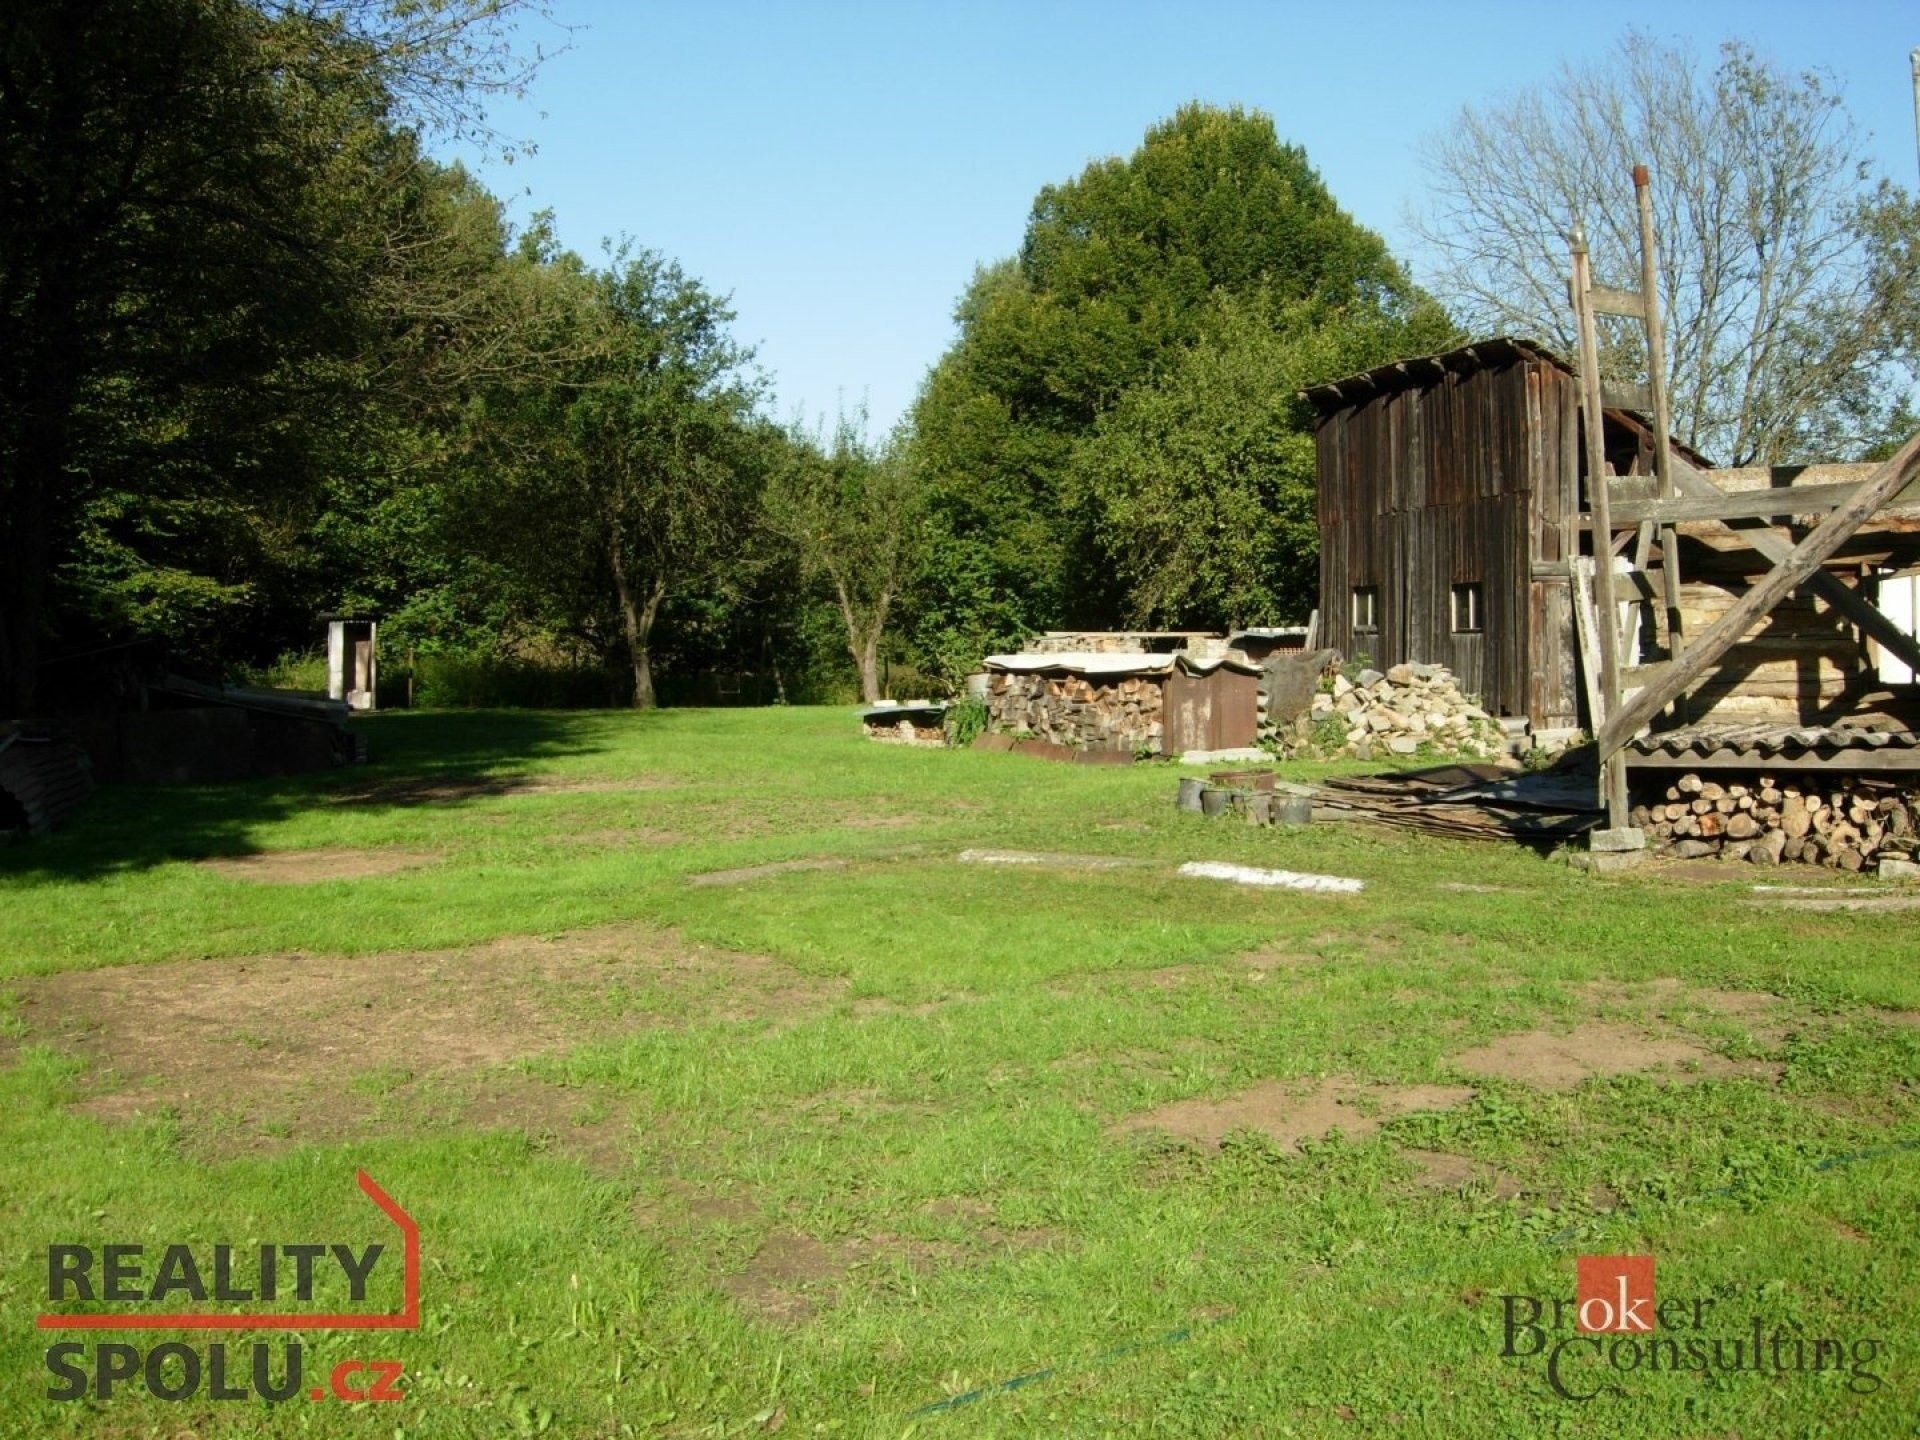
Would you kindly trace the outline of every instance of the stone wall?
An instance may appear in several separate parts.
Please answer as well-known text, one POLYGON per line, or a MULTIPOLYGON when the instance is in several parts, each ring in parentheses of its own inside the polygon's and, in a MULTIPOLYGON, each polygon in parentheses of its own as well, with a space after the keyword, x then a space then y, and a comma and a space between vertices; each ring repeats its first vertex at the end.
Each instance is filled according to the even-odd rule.
POLYGON ((1078 748, 1132 751, 1160 749, 1163 676, 1141 676, 1089 678, 1070 674, 1017 674, 1000 672, 989 676, 987 701, 993 729, 1016 733, 1024 731, 1037 738, 1078 748))

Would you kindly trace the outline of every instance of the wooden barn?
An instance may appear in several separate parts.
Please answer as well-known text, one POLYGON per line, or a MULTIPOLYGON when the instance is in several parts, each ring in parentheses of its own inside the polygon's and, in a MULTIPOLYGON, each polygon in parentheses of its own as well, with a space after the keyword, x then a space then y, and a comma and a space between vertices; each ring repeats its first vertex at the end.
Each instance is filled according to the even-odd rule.
MULTIPOLYGON (((1722 470, 1673 441, 1669 461, 1689 487, 1663 499, 1655 480, 1656 427, 1635 408, 1602 402, 1609 513, 1597 526, 1582 433, 1580 384, 1571 365, 1536 343, 1501 338, 1378 368, 1308 390, 1317 417, 1318 517, 1322 540, 1319 610, 1324 643, 1383 665, 1410 661, 1447 664, 1494 714, 1528 718, 1537 729, 1578 725, 1597 735, 1608 718, 1595 642, 1595 529, 1608 531, 1623 698, 1651 688, 1686 640, 1729 616, 1820 519, 1848 503, 1877 472, 1874 465, 1722 470)), ((1795 756, 1871 747, 1920 761, 1910 742, 1920 711, 1914 680, 1915 578, 1920 572, 1920 503, 1897 491, 1840 538, 1793 591, 1745 619, 1710 661, 1618 740, 1636 767, 1695 762, 1725 736, 1792 729, 1805 737, 1795 756)))
MULTIPOLYGON (((1406 662, 1445 664, 1492 714, 1528 717, 1536 727, 1572 727, 1582 720, 1568 557, 1580 552, 1580 414, 1577 382, 1567 363, 1538 345, 1504 338, 1396 363, 1315 387, 1306 393, 1317 414, 1317 504, 1321 541, 1320 642, 1383 667, 1406 662)), ((1623 410, 1607 412, 1607 448, 1625 470, 1645 447, 1646 425, 1623 410)))

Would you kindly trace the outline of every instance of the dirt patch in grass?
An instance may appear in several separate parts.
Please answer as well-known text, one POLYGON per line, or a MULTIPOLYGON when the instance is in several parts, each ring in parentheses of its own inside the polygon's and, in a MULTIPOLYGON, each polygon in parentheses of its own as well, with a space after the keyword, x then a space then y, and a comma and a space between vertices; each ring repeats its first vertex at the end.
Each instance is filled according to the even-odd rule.
POLYGON ((850 814, 835 820, 836 828, 855 830, 876 830, 881 831, 910 828, 931 822, 931 817, 908 813, 884 813, 880 814, 850 814))
POLYGON ((389 805, 401 807, 459 803, 471 800, 526 795, 623 793, 678 788, 680 782, 664 776, 643 776, 623 778, 574 778, 540 775, 506 775, 455 779, 442 777, 402 777, 336 790, 327 796, 329 803, 340 805, 389 805))
POLYGON ((728 886, 749 883, 781 874, 846 868, 848 862, 842 859, 821 857, 772 862, 750 867, 705 872, 690 876, 688 883, 695 886, 728 886))
POLYGON ((859 1271, 870 1270, 883 1278, 902 1268, 923 1272, 945 1265, 964 1263, 971 1257, 967 1247, 952 1242, 906 1237, 886 1232, 829 1242, 795 1230, 777 1230, 764 1237, 745 1267, 721 1279, 720 1288, 756 1318, 771 1324, 793 1326, 807 1322, 838 1287, 859 1271))
POLYGON ((646 827, 626 827, 564 832, 543 837, 546 843, 591 848, 621 848, 629 846, 660 846, 683 843, 687 837, 677 832, 646 827))
POLYGON ((1412 1111, 1449 1109, 1470 1099, 1474 1092, 1467 1087, 1431 1085, 1400 1086, 1327 1080, 1307 1090, 1283 1081, 1265 1081, 1238 1095, 1222 1100, 1193 1099, 1174 1103, 1123 1119, 1114 1128, 1121 1132, 1156 1130, 1206 1146, 1217 1146, 1230 1132, 1246 1130, 1262 1133, 1286 1146, 1324 1137, 1337 1128, 1350 1139, 1372 1134, 1387 1120, 1412 1111))
POLYGON ((1648 1012, 1662 1019, 1673 1020, 1701 1013, 1741 1023, 1755 1038, 1773 1042, 1785 1037, 1788 1028, 1780 1013, 1785 1002, 1773 994, 1750 991, 1735 991, 1690 986, 1675 978, 1663 977, 1644 982, 1594 981, 1575 987, 1585 1000, 1598 1011, 1625 1010, 1648 1012))
POLYGON ((957 858, 961 863, 1019 867, 1052 868, 1090 870, 1114 870, 1152 867, 1163 862, 1143 858, 1067 853, 969 848, 959 853, 957 858))
POLYGON ((275 956, 114 967, 21 981, 18 1015, 34 1038, 61 1046, 87 1062, 92 1091, 79 1108, 110 1119, 166 1109, 237 1136, 309 1141, 355 1133, 371 1116, 406 1132, 470 1111, 471 1124, 498 1123, 575 1139, 596 1154, 624 1138, 581 1138, 583 1097, 559 1087, 507 1079, 481 1086, 477 1077, 517 1061, 633 1029, 716 1020, 789 1020, 828 1010, 845 983, 812 981, 773 959, 695 946, 664 930, 616 925, 552 938, 512 937, 466 949, 345 957, 275 956))
POLYGON ((198 867, 231 878, 270 884, 308 884, 382 876, 434 863, 441 857, 437 853, 396 849, 317 848, 296 850, 270 851, 243 856, 211 858, 197 862, 198 867))
POLYGON ((1415 1180, 1423 1186, 1436 1189, 1455 1190, 1471 1187, 1489 1189, 1495 1199, 1514 1199, 1524 1193, 1524 1187, 1518 1179, 1485 1162, 1445 1152, 1408 1149, 1401 1152, 1417 1166, 1415 1180))
POLYGON ((790 1231, 775 1231, 762 1242, 744 1269, 722 1280, 721 1289, 752 1314, 774 1324, 800 1324, 811 1318, 817 1306, 818 1292, 845 1276, 850 1262, 838 1250, 807 1234, 790 1231))
POLYGON ((1719 1077, 1777 1075, 1779 1068, 1761 1062, 1735 1061, 1719 1056, 1690 1039, 1670 1034, 1653 1034, 1630 1024, 1591 1020, 1564 1034, 1542 1029, 1507 1036, 1452 1056, 1451 1064, 1470 1073, 1517 1081, 1543 1090, 1567 1090, 1595 1077, 1658 1072, 1684 1083, 1719 1077))
POLYGON ((1900 1010, 1884 1011, 1877 1012, 1880 1018, 1891 1024, 1920 1029, 1920 1010, 1900 1010))
MULTIPOLYGON (((576 1158, 598 1173, 611 1176, 620 1173, 628 1166, 632 1125, 626 1113, 598 1106, 593 1098, 578 1088, 555 1085, 524 1074, 495 1072, 479 1076, 455 1110, 462 1125, 488 1130, 503 1130, 524 1134, 537 1150, 553 1149, 576 1158)), ((404 1107, 407 1096, 398 1099, 404 1107)))
POLYGON ((972 997, 958 996, 912 1004, 904 1004, 884 997, 870 996, 854 1000, 852 1007, 853 1016, 862 1019, 895 1016, 905 1016, 921 1018, 934 1014, 961 999, 972 997))
POLYGON ((1003 1249, 1032 1249, 1060 1243, 1066 1238, 1059 1231, 1046 1227, 1021 1227, 1008 1229, 990 1222, 995 1210, 991 1205, 974 1197, 954 1196, 933 1200, 922 1206, 924 1213, 935 1219, 964 1227, 968 1244, 1003 1249))
POLYGON ((662 1232, 744 1226, 758 1222, 762 1218, 764 1207, 753 1191, 745 1188, 721 1191, 709 1190, 681 1177, 669 1177, 660 1186, 659 1194, 636 1198, 630 1213, 635 1224, 645 1231, 662 1232))

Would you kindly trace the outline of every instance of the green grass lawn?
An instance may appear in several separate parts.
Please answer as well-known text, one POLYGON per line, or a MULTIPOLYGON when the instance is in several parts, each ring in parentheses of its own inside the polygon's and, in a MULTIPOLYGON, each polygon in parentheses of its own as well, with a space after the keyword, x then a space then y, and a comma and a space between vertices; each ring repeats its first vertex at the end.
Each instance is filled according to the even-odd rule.
MULTIPOLYGON (((364 720, 377 764, 350 772, 194 790, 102 789, 68 831, 0 857, 0 1435, 876 1435, 1913 1436, 1920 1392, 1920 950, 1912 913, 1809 913, 1760 902, 1742 865, 1718 881, 1651 870, 1602 881, 1525 850, 1339 825, 1268 831, 1176 813, 1168 767, 1113 769, 866 743, 845 711, 787 710, 612 714, 400 714, 364 720), (402 1402, 47 1400, 47 1246, 392 1240, 352 1177, 364 1168, 420 1222, 424 1259, 420 1329, 310 1335, 307 1374, 353 1358, 404 1362, 402 1402), (1502 1357, 1502 1295, 1572 1296, 1577 1254, 1654 1254, 1661 1297, 1712 1298, 1728 1340, 1752 1331, 1882 1342, 1877 1355, 1812 1372, 1617 1373, 1568 1350, 1569 1401, 1550 1390, 1542 1357, 1502 1357), (1184 860, 1226 860, 1362 878, 1358 897, 1254 890, 1173 875, 1184 860), (1128 866, 960 864, 967 847, 1130 859, 1128 866), (1484 1058, 1561 1051, 1587 1072, 1514 1071, 1484 1058)), ((397 1263, 382 1261, 370 1304, 398 1306, 397 1263)))

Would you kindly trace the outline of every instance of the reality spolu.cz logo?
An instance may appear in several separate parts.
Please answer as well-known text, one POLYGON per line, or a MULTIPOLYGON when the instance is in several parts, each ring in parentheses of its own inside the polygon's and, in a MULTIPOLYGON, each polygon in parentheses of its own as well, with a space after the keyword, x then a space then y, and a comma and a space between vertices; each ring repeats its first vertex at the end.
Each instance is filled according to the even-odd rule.
MULTIPOLYGON (((344 1286, 349 1306, 367 1300, 374 1275, 391 1253, 386 1244, 288 1243, 213 1246, 61 1243, 47 1247, 48 1302, 131 1307, 211 1303, 253 1308, 154 1311, 142 1308, 48 1311, 37 1316, 37 1329, 60 1332, 173 1331, 201 1335, 269 1331, 303 1332, 418 1329, 420 1322, 420 1238, 417 1223, 364 1171, 357 1171, 358 1187, 401 1232, 402 1304, 398 1311, 295 1309, 313 1302, 330 1281, 344 1286)), ((123 1387, 162 1400, 259 1400, 278 1403, 304 1394, 311 1400, 392 1401, 401 1399, 402 1361, 355 1358, 332 1364, 323 1384, 309 1384, 303 1341, 166 1340, 151 1344, 67 1338, 49 1345, 44 1360, 54 1383, 45 1392, 52 1401, 107 1400, 123 1387)))
POLYGON ((1502 1294, 1502 1358, 1541 1362, 1550 1388, 1562 1398, 1584 1403, 1609 1390, 1621 1392, 1624 1377, 1665 1374, 1736 1374, 1832 1376, 1857 1394, 1873 1394, 1885 1381, 1877 1369, 1888 1353, 1883 1338, 1811 1334, 1797 1321, 1749 1313, 1742 1324, 1719 1312, 1719 1297, 1656 1298, 1654 1256, 1579 1256, 1574 1298, 1502 1294))

